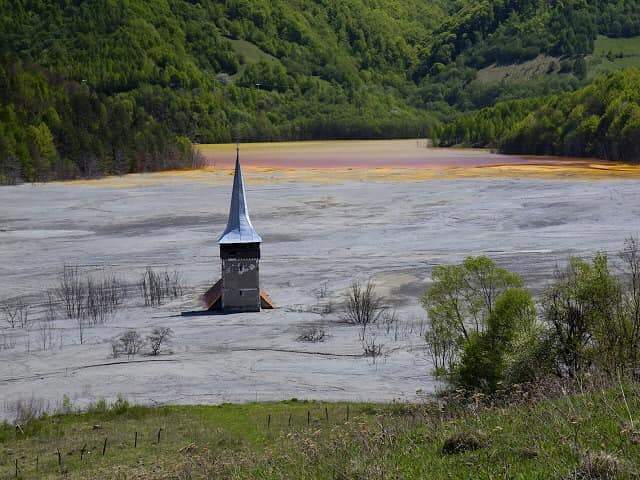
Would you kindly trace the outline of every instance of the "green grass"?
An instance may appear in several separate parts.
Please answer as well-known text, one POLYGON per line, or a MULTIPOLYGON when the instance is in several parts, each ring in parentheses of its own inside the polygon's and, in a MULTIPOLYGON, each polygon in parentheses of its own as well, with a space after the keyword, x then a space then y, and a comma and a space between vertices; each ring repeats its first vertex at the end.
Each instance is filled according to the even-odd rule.
POLYGON ((615 55, 621 54, 626 55, 640 55, 640 36, 628 38, 612 38, 600 35, 596 39, 594 51, 594 55, 607 55, 610 51, 615 55))
MULTIPOLYGON (((600 35, 596 40, 593 54, 588 58, 589 70, 589 77, 594 78, 602 74, 631 67, 640 67, 640 37, 624 38, 611 38, 600 35)), ((561 59, 542 55, 535 59, 518 64, 500 66, 495 65, 479 70, 477 78, 482 82, 489 83, 503 81, 524 81, 546 76, 557 75, 557 73, 549 74, 549 70, 552 65, 555 73, 559 68, 561 59)))
POLYGON ((247 65, 255 64, 261 61, 269 63, 280 63, 280 61, 275 57, 265 52, 256 45, 248 41, 240 39, 230 39, 226 39, 230 42, 233 50, 240 59, 240 66, 235 74, 230 77, 233 80, 240 78, 246 69, 247 65))
POLYGON ((279 62, 278 59, 267 53, 254 44, 248 41, 239 39, 227 39, 231 44, 232 48, 237 55, 241 56, 246 64, 254 64, 263 61, 271 63, 279 62))
POLYGON ((62 469, 67 478, 265 478, 350 478, 402 478, 406 479, 485 478, 570 478, 589 453, 607 452, 619 465, 616 478, 633 478, 635 465, 640 464, 640 424, 640 389, 635 386, 626 387, 624 397, 618 389, 502 408, 486 409, 474 415, 469 408, 464 411, 442 410, 436 405, 396 405, 349 404, 350 417, 347 422, 347 404, 308 402, 257 403, 241 405, 164 407, 158 408, 128 407, 115 411, 55 416, 30 422, 22 433, 9 426, 0 428, 0 478, 13 478, 17 457, 20 478, 60 478, 56 449, 62 452, 62 469), (443 444, 454 435, 462 442, 474 437, 476 449, 455 454, 443 454, 443 444), (101 455, 104 438, 108 439, 106 455, 101 455), (139 434, 137 448, 133 448, 134 432, 139 434), (84 444, 87 448, 82 463, 79 455, 84 444), (163 428, 159 445, 157 431, 163 428), (312 419, 307 426, 307 411, 312 419))
POLYGON ((640 37, 624 38, 611 38, 599 35, 595 43, 594 53, 589 62, 589 77, 595 77, 601 74, 630 67, 640 67, 640 37))
POLYGON ((477 78, 480 82, 488 83, 505 81, 514 82, 519 82, 533 80, 545 76, 550 76, 549 71, 552 66, 556 72, 559 68, 559 61, 557 58, 545 55, 540 55, 534 59, 519 64, 503 65, 494 65, 482 69, 478 71, 477 78))

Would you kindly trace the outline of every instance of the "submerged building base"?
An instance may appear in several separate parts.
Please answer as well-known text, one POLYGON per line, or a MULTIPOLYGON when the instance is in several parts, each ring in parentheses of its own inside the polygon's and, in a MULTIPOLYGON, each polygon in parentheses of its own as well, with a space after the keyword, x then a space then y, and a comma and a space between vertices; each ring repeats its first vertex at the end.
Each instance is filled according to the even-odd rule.
POLYGON ((255 312, 259 311, 262 309, 274 309, 275 307, 273 302, 266 292, 260 291, 259 297, 260 303, 259 308, 252 306, 229 306, 225 307, 223 304, 223 282, 221 278, 211 287, 205 293, 202 298, 203 305, 207 310, 228 313, 255 312))

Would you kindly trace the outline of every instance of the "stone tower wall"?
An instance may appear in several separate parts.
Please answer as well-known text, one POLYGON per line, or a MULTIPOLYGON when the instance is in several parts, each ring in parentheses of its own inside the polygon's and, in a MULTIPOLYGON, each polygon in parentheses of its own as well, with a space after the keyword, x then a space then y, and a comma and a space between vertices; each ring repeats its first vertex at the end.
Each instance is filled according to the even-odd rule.
POLYGON ((229 312, 247 312, 260 311, 260 292, 259 269, 260 248, 258 244, 231 244, 221 246, 222 272, 222 308, 229 312))
POLYGON ((222 261, 222 272, 223 284, 222 301, 223 309, 227 311, 260 311, 259 265, 259 260, 256 258, 240 258, 236 259, 226 259, 222 261))

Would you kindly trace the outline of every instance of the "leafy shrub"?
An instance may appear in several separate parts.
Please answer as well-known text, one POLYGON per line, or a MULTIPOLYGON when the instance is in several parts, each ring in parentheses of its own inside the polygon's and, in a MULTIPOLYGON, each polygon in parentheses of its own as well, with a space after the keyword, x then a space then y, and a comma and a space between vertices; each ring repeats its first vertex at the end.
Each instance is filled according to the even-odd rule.
POLYGON ((129 402, 122 396, 118 395, 117 399, 110 407, 109 411, 117 415, 124 414, 129 410, 131 406, 129 402))
MULTIPOLYGON (((610 355, 609 347, 614 348, 622 339, 624 332, 618 332, 615 327, 619 319, 621 302, 621 286, 610 270, 607 256, 599 252, 591 263, 578 258, 571 258, 566 268, 557 272, 554 280, 545 291, 542 302, 544 319, 550 328, 557 347, 557 361, 562 372, 570 376, 574 376, 590 368, 600 353, 605 361, 610 355)), ((607 364, 601 362, 603 368, 607 364)), ((615 363, 620 364, 617 359, 615 363)))
POLYGON ((531 324, 536 313, 530 294, 521 288, 523 282, 518 275, 496 266, 492 260, 486 257, 468 257, 461 265, 437 266, 432 273, 433 283, 422 298, 422 305, 428 312, 429 330, 426 336, 427 344, 437 371, 454 373, 453 378, 463 386, 493 390, 501 379, 504 367, 502 358, 516 332, 531 324))
POLYGON ((516 334, 512 340, 510 350, 505 353, 504 360, 503 382, 505 386, 534 382, 546 376, 555 371, 555 354, 557 347, 549 331, 541 325, 533 325, 532 327, 516 334))
POLYGON ((529 292, 523 289, 508 289, 497 298, 495 305, 488 317, 486 331, 474 334, 465 344, 461 359, 454 378, 463 387, 480 389, 490 392, 495 391, 498 386, 504 379, 505 370, 508 366, 507 362, 509 358, 508 354, 515 351, 515 346, 512 342, 518 335, 530 330, 536 318, 536 313, 532 298, 529 292))

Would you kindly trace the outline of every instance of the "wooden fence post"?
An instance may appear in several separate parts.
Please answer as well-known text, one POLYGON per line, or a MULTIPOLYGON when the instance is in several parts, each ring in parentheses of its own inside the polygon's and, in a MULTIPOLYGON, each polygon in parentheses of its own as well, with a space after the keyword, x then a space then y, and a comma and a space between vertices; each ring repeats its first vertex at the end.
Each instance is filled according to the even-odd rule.
POLYGON ((136 430, 134 438, 134 448, 137 448, 138 433, 136 430))
POLYGON ((349 404, 347 404, 346 411, 346 420, 349 421, 349 404))
POLYGON ((290 413, 288 421, 288 426, 291 427, 292 420, 292 416, 290 413))
POLYGON ((328 408, 325 404, 325 416, 327 424, 329 421, 329 417, 328 408))
POLYGON ((268 430, 270 429, 271 419, 271 414, 268 414, 267 424, 267 428, 268 430))
POLYGON ((157 435, 157 444, 161 444, 160 443, 162 428, 159 428, 157 435))
POLYGON ((18 478, 19 473, 18 464, 18 460, 16 457, 15 462, 15 478, 18 478))
POLYGON ((308 409, 307 414, 307 424, 309 427, 310 423, 310 412, 308 409))
POLYGON ((103 445, 102 454, 104 456, 106 452, 107 444, 108 437, 105 437, 103 445))

